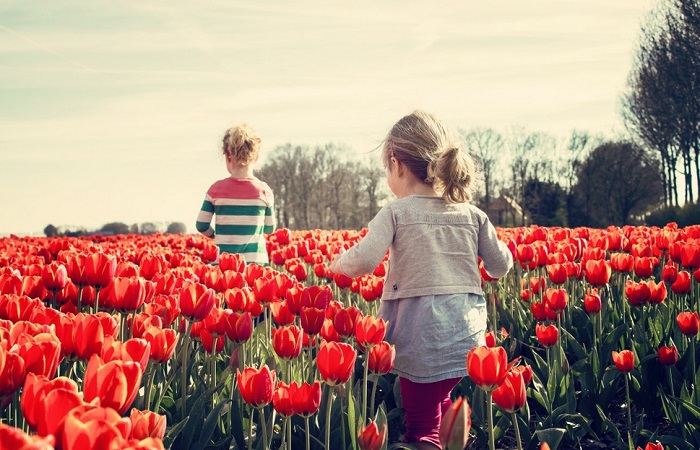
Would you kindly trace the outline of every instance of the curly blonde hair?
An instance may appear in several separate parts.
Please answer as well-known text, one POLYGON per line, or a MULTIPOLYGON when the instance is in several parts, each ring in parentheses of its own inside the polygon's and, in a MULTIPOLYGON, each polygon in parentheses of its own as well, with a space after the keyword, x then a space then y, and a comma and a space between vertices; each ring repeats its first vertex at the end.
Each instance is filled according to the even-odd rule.
POLYGON ((413 174, 440 194, 447 203, 461 203, 469 201, 472 197, 472 185, 477 175, 476 167, 473 159, 466 151, 463 146, 437 118, 423 111, 416 111, 400 119, 392 128, 385 140, 383 150, 383 164, 390 168, 392 156, 405 165, 413 174))
POLYGON ((242 165, 248 165, 256 161, 259 154, 261 144, 261 140, 253 128, 246 123, 243 123, 232 127, 227 130, 222 140, 222 149, 225 156, 229 157, 234 161, 242 165))

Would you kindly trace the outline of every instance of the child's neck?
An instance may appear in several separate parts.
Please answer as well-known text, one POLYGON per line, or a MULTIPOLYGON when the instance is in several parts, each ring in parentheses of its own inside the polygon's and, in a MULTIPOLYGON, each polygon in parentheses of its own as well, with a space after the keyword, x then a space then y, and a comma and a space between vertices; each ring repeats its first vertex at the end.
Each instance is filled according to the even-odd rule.
POLYGON ((229 169, 230 177, 233 178, 253 178, 253 173, 251 166, 234 166, 229 169))

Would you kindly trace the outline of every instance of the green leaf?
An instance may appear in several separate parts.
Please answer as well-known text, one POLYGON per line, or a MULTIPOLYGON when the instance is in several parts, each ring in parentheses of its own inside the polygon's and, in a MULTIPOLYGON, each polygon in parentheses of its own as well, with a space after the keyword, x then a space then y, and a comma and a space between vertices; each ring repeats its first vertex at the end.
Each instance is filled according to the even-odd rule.
POLYGON ((535 431, 535 435, 538 439, 540 443, 547 442, 551 450, 557 450, 558 446, 567 430, 560 428, 548 428, 544 429, 535 431))
POLYGON ((246 448, 243 425, 243 421, 240 409, 238 408, 239 404, 237 402, 233 402, 230 409, 231 419, 231 432, 236 446, 240 449, 246 448))
POLYGON ((164 437, 163 440, 164 448, 169 449, 174 441, 184 428, 187 423, 189 418, 186 418, 174 425, 164 437))
POLYGON ((347 400, 348 404, 347 409, 347 419, 348 429, 350 436, 352 447, 353 450, 357 450, 357 419, 355 409, 355 404, 352 393, 348 391, 347 400))
POLYGON ((200 436, 198 441, 194 445, 195 448, 203 448, 208 445, 217 423, 219 416, 228 412, 229 400, 225 399, 218 403, 208 414, 200 432, 200 436))

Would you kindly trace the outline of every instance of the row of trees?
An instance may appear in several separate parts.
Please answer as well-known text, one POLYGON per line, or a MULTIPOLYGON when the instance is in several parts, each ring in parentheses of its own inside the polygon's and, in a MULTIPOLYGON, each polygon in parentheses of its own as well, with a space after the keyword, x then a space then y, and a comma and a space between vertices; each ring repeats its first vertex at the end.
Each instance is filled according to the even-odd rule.
POLYGON ((44 233, 47 237, 62 236, 70 236, 74 237, 94 234, 109 235, 132 234, 150 235, 157 233, 180 234, 185 234, 187 231, 186 225, 181 222, 171 222, 167 224, 162 223, 146 222, 139 224, 128 225, 121 222, 110 222, 95 230, 90 230, 80 227, 57 227, 52 224, 47 225, 44 229, 44 233))
POLYGON ((623 98, 623 117, 630 132, 648 148, 656 153, 661 164, 664 202, 666 206, 679 206, 679 192, 683 193, 683 201, 693 203, 700 188, 700 3, 696 0, 664 0, 643 28, 636 59, 629 78, 628 89, 623 98))

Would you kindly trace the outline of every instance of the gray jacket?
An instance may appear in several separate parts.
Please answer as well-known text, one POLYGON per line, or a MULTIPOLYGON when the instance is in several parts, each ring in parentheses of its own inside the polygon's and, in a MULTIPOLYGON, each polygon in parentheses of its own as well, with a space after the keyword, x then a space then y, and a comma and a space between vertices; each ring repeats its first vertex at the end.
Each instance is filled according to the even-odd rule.
POLYGON ((500 278, 508 272, 513 264, 512 256, 506 245, 498 240, 495 229, 484 212, 469 203, 448 204, 440 197, 411 195, 385 206, 368 225, 369 232, 361 241, 339 257, 338 267, 346 276, 355 277, 372 271, 382 261, 388 249, 390 253, 382 300, 388 300, 428 295, 467 293, 483 294, 477 257, 482 258, 486 272, 494 278, 500 278))

